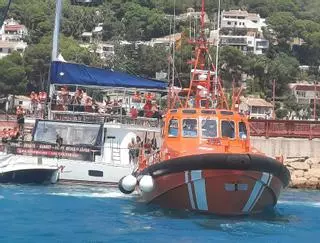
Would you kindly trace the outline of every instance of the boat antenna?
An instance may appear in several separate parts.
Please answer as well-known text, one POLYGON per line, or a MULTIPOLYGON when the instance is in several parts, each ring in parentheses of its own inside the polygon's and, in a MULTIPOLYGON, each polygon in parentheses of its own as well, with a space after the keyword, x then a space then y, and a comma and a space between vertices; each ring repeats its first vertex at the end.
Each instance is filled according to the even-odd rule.
POLYGON ((173 24, 173 39, 174 37, 172 48, 173 48, 172 53, 173 57, 172 58, 172 67, 173 65, 172 72, 172 86, 174 86, 175 76, 175 47, 176 41, 175 34, 176 28, 175 30, 176 24, 176 0, 174 0, 174 7, 173 24))
POLYGON ((220 20, 221 4, 221 0, 218 0, 218 6, 217 23, 217 28, 216 45, 216 50, 215 67, 215 72, 214 89, 214 108, 216 108, 218 103, 217 101, 218 95, 217 91, 218 81, 218 74, 219 56, 219 52, 220 32, 220 20))
POLYGON ((172 42, 171 38, 172 26, 172 20, 170 16, 169 21, 169 47, 168 64, 168 86, 169 88, 167 98, 167 108, 170 109, 171 107, 171 103, 170 105, 171 99, 171 92, 172 86, 170 77, 171 71, 171 58, 172 60, 171 53, 171 46, 172 42))

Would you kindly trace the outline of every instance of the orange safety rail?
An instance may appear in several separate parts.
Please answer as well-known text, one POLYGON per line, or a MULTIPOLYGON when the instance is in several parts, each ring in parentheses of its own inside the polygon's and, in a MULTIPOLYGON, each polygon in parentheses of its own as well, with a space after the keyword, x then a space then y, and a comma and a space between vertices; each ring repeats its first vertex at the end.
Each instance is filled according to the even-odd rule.
POLYGON ((290 120, 270 120, 258 119, 256 120, 249 120, 250 128, 251 128, 250 133, 251 136, 277 137, 300 138, 306 138, 311 139, 316 138, 320 138, 320 121, 290 120))

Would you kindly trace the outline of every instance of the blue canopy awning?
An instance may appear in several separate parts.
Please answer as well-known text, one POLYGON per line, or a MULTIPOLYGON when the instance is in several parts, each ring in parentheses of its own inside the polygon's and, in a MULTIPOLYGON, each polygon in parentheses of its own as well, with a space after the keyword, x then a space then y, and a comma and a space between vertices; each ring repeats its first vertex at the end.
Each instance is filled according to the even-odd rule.
POLYGON ((163 90, 168 87, 168 83, 163 81, 157 80, 147 79, 135 76, 120 72, 109 70, 111 69, 103 69, 91 67, 85 65, 73 63, 69 63, 58 61, 54 61, 51 63, 50 78, 52 84, 65 85, 93 86, 110 87, 138 88, 147 89, 158 89, 163 90))

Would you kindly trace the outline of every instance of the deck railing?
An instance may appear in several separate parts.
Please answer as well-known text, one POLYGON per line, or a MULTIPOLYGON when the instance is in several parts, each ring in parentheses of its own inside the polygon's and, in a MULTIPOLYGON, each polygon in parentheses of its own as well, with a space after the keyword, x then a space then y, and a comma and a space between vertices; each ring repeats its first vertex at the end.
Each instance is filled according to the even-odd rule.
POLYGON ((311 139, 316 138, 320 138, 320 121, 313 121, 291 120, 262 120, 258 119, 249 121, 251 130, 251 136, 275 137, 299 138, 306 138, 311 139))
MULTIPOLYGON (((251 136, 264 137, 276 137, 299 138, 306 138, 311 139, 316 138, 320 138, 320 121, 296 120, 277 120, 253 119, 249 120, 251 136)), ((79 121, 118 124, 148 128, 160 128, 161 120, 154 118, 139 117, 133 120, 130 116, 117 114, 105 114, 81 112, 53 111, 52 116, 53 120, 72 121, 79 121)), ((1 119, 0 127, 13 127, 16 121, 13 119, 1 119)), ((25 127, 32 127, 32 124, 29 124, 25 127)))
POLYGON ((108 123, 128 125, 133 125, 143 127, 151 127, 155 128, 160 127, 160 119, 154 118, 138 117, 135 119, 131 118, 130 116, 118 114, 105 114, 85 112, 79 112, 57 111, 52 111, 52 115, 54 120, 69 121, 78 121, 89 122, 108 123))

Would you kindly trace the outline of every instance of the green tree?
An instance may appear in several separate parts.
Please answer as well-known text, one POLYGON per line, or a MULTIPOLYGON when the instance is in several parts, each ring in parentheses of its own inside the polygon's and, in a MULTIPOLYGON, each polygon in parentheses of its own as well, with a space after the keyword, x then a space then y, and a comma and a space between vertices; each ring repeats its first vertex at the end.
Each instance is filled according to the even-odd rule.
POLYGON ((24 68, 22 64, 23 62, 22 58, 20 54, 16 52, 15 52, 10 55, 0 60, 0 71, 1 75, 0 84, 0 95, 17 94, 21 94, 25 93, 25 91, 27 80, 26 73, 24 68))
POLYGON ((242 80, 241 79, 241 75, 243 71, 244 67, 244 65, 246 62, 246 56, 239 49, 232 47, 226 46, 228 47, 225 47, 221 48, 220 59, 220 69, 221 75, 226 85, 230 87, 233 80, 238 81, 242 80))

